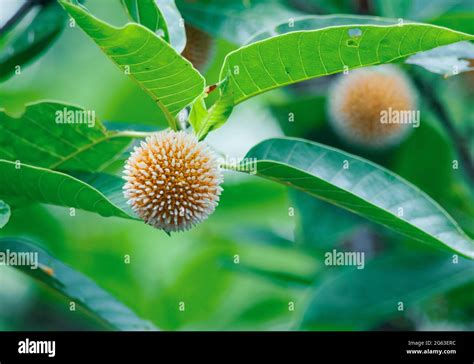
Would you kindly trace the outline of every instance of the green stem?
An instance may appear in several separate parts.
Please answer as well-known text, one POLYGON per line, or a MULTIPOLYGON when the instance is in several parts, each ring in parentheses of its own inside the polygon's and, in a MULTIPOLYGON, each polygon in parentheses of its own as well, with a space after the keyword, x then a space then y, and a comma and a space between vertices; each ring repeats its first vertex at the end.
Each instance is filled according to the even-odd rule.
POLYGON ((432 86, 425 81, 422 76, 414 75, 413 78, 415 83, 422 92, 423 95, 433 111, 437 116, 437 118, 453 142, 458 155, 464 167, 466 176, 474 183, 474 163, 468 145, 468 140, 463 135, 459 134, 454 125, 447 110, 441 101, 437 96, 432 86))

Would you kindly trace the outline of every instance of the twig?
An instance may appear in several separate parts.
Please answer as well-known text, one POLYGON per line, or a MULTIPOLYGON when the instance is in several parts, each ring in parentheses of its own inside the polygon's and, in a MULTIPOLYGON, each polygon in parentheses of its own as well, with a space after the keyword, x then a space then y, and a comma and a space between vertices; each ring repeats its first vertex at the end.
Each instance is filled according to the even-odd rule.
POLYGON ((474 162, 471 156, 468 145, 468 140, 458 133, 447 111, 435 93, 432 87, 425 82, 420 76, 414 74, 413 78, 415 83, 418 87, 431 107, 437 115, 440 122, 454 143, 458 155, 465 169, 466 174, 471 181, 474 182, 474 162))

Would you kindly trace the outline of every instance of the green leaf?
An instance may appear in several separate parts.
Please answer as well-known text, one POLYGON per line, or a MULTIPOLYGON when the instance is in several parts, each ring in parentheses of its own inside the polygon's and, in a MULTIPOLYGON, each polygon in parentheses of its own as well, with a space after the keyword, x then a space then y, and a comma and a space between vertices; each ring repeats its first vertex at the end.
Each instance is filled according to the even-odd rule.
POLYGON ((131 18, 136 22, 143 25, 171 44, 176 51, 181 53, 185 47, 186 39, 185 28, 180 24, 181 16, 175 4, 174 0, 121 0, 131 18))
POLYGON ((118 155, 124 151, 135 137, 144 137, 146 133, 131 132, 125 131, 115 132, 107 131, 99 120, 95 119, 95 112, 90 110, 84 110, 71 105, 49 102, 43 102, 28 105, 25 111, 21 116, 15 117, 9 116, 4 110, 0 109, 0 158, 52 169, 65 170, 80 170, 93 172, 103 168, 114 160, 118 155))
POLYGON ((296 16, 303 14, 287 7, 281 1, 269 0, 253 0, 248 2, 240 0, 200 0, 196 1, 178 0, 177 3, 186 21, 198 28, 218 38, 223 38, 238 45, 244 44, 254 35, 264 29, 278 24, 296 16))
POLYGON ((0 240, 0 252, 7 255, 15 253, 36 257, 38 265, 34 270, 35 264, 29 265, 17 265, 15 267, 61 295, 68 300, 76 303, 87 312, 104 324, 108 328, 114 330, 132 331, 139 330, 158 330, 153 324, 140 318, 131 310, 95 283, 94 281, 48 254, 44 250, 29 242, 23 239, 13 238, 4 238, 0 240))
POLYGON ((126 213, 128 218, 135 218, 136 215, 133 211, 125 198, 124 199, 123 190, 124 180, 120 177, 105 173, 91 173, 80 172, 76 173, 73 173, 72 176, 91 186, 105 195, 108 201, 126 213))
POLYGON ((43 53, 54 41, 59 35, 64 27, 67 18, 66 15, 58 3, 52 1, 41 6, 32 20, 25 26, 21 23, 17 25, 14 29, 6 33, 0 35, 0 79, 6 78, 14 74, 16 65, 24 66, 43 53))
POLYGON ((338 73, 344 70, 399 61, 413 54, 440 46, 466 40, 473 40, 474 36, 427 24, 407 24, 388 26, 364 25, 339 26, 330 27, 312 31, 297 31, 256 42, 227 54, 219 79, 223 80, 227 78, 234 93, 234 102, 237 104, 249 98, 272 89, 317 77, 338 73))
POLYGON ((233 109, 233 95, 231 91, 229 92, 225 91, 228 86, 226 81, 219 87, 222 91, 219 97, 209 110, 206 109, 206 105, 204 100, 207 94, 201 97, 198 101, 194 103, 189 116, 189 121, 195 132, 199 140, 203 140, 209 132, 214 130, 222 126, 227 121, 231 114, 233 109))
MULTIPOLYGON (((427 195, 416 187, 395 174, 367 160, 333 148, 301 139, 283 138, 276 138, 262 142, 250 150, 244 160, 257 170, 257 175, 297 189, 360 215, 414 239, 440 247, 445 246, 474 260, 474 242, 462 231, 454 220, 434 201, 427 195)), ((249 170, 248 166, 242 164, 241 170, 249 170)))
POLYGON ((470 59, 474 59, 474 44, 467 42, 460 42, 436 48, 425 52, 419 53, 409 57, 405 62, 409 64, 417 65, 431 72, 447 77, 474 70, 474 67, 470 67, 470 59))
POLYGON ((314 289, 311 300, 302 322, 302 329, 322 329, 329 327, 340 329, 373 329, 376 324, 387 318, 400 316, 405 313, 398 311, 398 303, 403 301, 404 311, 413 309, 415 304, 422 300, 474 280, 474 266, 472 262, 461 258, 454 264, 452 256, 435 252, 425 253, 405 251, 393 254, 376 257, 365 265, 365 269, 348 269, 332 266, 327 269, 339 270, 344 269, 343 273, 333 274, 324 280, 322 284, 314 289))
POLYGON ((183 109, 203 93, 205 81, 198 71, 193 68, 191 64, 180 55, 165 41, 143 26, 135 23, 130 23, 121 28, 114 27, 96 18, 81 7, 62 0, 61 3, 69 14, 75 19, 77 23, 97 44, 101 49, 123 72, 127 74, 144 89, 164 112, 171 127, 176 130, 176 121, 174 117, 183 109))
POLYGON ((8 222, 10 218, 11 213, 9 205, 4 202, 5 201, 0 200, 0 229, 4 227, 8 222))
MULTIPOLYGON (((4 160, 0 160, 0 198, 5 200, 23 198, 28 200, 28 202, 36 202, 76 208, 97 213, 105 217, 114 216, 126 218, 135 218, 124 210, 124 198, 122 198, 123 203, 119 206, 115 204, 109 199, 109 194, 117 202, 117 192, 123 185, 123 181, 118 177, 110 177, 108 182, 98 184, 101 190, 78 179, 66 174, 43 168, 23 164, 19 165, 13 162, 4 160)), ((100 182, 104 181, 103 177, 100 182)))

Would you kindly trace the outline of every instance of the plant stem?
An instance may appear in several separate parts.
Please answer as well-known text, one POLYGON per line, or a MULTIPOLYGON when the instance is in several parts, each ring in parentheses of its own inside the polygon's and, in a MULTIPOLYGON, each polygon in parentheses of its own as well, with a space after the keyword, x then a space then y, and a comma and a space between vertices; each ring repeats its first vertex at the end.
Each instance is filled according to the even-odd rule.
POLYGON ((433 88, 421 77, 415 74, 413 77, 415 83, 421 91, 430 106, 437 116, 441 124, 444 128, 449 136, 453 141, 458 155, 465 169, 467 177, 474 183, 474 162, 470 153, 467 140, 461 135, 457 131, 446 109, 435 93, 433 88))

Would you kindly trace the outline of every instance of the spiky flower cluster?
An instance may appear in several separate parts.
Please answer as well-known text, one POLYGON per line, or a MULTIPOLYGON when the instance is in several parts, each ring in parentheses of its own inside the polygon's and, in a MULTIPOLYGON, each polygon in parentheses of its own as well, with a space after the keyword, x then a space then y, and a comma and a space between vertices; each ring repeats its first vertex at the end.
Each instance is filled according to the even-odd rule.
POLYGON ((409 80, 402 71, 393 66, 386 65, 375 67, 365 68, 352 71, 347 75, 341 75, 331 88, 329 95, 329 114, 331 123, 337 133, 344 139, 352 144, 372 148, 391 146, 400 142, 408 133, 411 127, 406 123, 383 123, 381 119, 382 112, 400 113, 414 111, 417 107, 416 94, 409 80))
POLYGON ((205 72, 210 62, 209 62, 214 52, 215 47, 215 43, 213 39, 206 33, 200 30, 189 25, 185 25, 186 37, 187 39, 185 48, 182 53, 183 57, 184 57, 192 63, 195 68, 202 72, 205 72))
POLYGON ((151 135, 134 150, 126 163, 124 173, 126 182, 123 189, 125 196, 135 212, 148 224, 168 232, 188 230, 196 224, 204 220, 213 213, 218 203, 222 189, 220 185, 224 180, 216 157, 206 144, 197 140, 195 136, 183 132, 165 131, 151 135))

